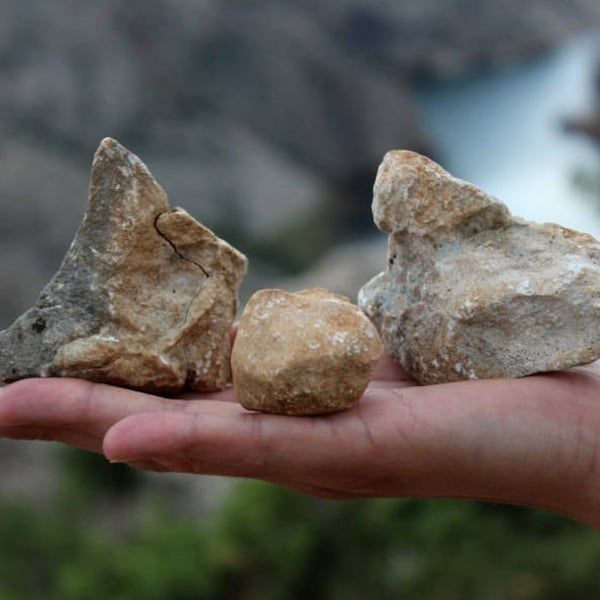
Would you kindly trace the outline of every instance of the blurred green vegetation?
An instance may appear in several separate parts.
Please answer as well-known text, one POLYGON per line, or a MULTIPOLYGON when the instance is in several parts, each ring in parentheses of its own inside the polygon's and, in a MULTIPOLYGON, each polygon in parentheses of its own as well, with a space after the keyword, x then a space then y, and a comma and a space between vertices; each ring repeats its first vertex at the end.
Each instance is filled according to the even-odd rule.
POLYGON ((573 177, 573 181, 576 186, 584 191, 597 206, 600 210, 600 163, 597 169, 579 169, 574 172, 573 177))
POLYGON ((286 226, 275 231, 268 237, 258 238, 249 233, 244 223, 244 216, 240 214, 241 209, 237 207, 231 211, 236 215, 236 219, 221 221, 211 224, 211 228, 222 238, 246 254, 252 264, 258 263, 259 267, 266 268, 280 276, 297 274, 307 269, 323 254, 330 244, 328 230, 329 225, 326 213, 318 210, 294 221, 286 226))
POLYGON ((575 178, 576 183, 579 185, 589 193, 595 197, 600 198, 600 169, 597 171, 580 171, 576 173, 575 178))
POLYGON ((76 510, 83 508, 93 502, 96 497, 106 497, 115 499, 134 492, 138 487, 140 480, 139 472, 123 464, 110 464, 103 455, 79 450, 67 446, 59 448, 58 456, 62 465, 62 476, 59 491, 61 508, 76 510))
MULTIPOLYGON (((145 516, 126 530, 107 531, 92 519, 93 511, 74 510, 74 500, 60 493, 54 504, 41 511, 22 504, 0 506, 0 599, 5 600, 37 598, 68 600, 93 598, 136 599, 282 600, 311 598, 332 600, 393 599, 531 599, 600 598, 600 534, 561 517, 527 509, 462 501, 396 500, 327 501, 306 497, 266 483, 246 481, 239 483, 219 509, 202 520, 191 520, 164 505, 139 506, 137 513, 145 516)), ((93 477, 81 467, 92 455, 82 454, 64 462, 64 491, 74 491, 76 478, 84 489, 93 477)), ((92 488, 94 498, 114 495, 115 476, 119 482, 124 474, 106 476, 106 472, 92 488)), ((85 492, 74 496, 85 504, 85 492)), ((128 480, 126 488, 131 490, 135 480, 128 480)))

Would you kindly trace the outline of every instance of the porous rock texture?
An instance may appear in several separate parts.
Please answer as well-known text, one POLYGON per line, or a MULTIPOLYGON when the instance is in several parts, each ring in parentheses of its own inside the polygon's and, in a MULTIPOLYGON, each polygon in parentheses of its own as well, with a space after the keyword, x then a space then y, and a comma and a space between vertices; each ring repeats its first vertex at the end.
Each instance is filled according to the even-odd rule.
POLYGON ((234 385, 238 399, 246 409, 265 412, 295 415, 306 415, 330 413, 352 407, 362 395, 369 381, 376 363, 384 350, 376 329, 362 311, 347 299, 320 288, 293 293, 280 290, 261 290, 251 297, 242 316, 232 354, 232 368, 234 385))
POLYGON ((512 216, 505 205, 468 182, 455 178, 429 159, 409 151, 388 152, 379 168, 374 188, 373 214, 377 226, 389 235, 388 265, 386 270, 367 283, 359 292, 359 304, 379 329, 386 349, 420 383, 436 383, 467 379, 517 377, 537 372, 552 371, 592 361, 600 357, 600 245, 593 237, 553 224, 536 224, 512 216))
POLYGON ((35 305, 0 334, 0 381, 10 381, 33 376, 70 376, 160 393, 177 393, 185 389, 204 391, 222 389, 229 379, 230 340, 229 331, 237 309, 237 293, 246 270, 246 258, 180 208, 170 209, 167 196, 141 160, 109 137, 101 142, 93 161, 88 210, 58 271, 41 293, 35 305))

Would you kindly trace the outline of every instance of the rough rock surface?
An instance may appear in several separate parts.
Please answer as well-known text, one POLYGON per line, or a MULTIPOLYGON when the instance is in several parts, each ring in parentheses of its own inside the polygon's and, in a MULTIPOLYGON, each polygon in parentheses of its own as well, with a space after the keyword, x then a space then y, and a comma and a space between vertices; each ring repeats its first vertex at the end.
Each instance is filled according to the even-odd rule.
POLYGON ((409 151, 392 151, 386 155, 379 169, 374 188, 373 213, 377 226, 389 235, 388 269, 362 287, 358 303, 378 327, 386 349, 421 383, 435 383, 466 379, 524 376, 531 373, 556 370, 591 361, 600 357, 600 245, 593 237, 553 224, 535 224, 512 216, 503 204, 469 183, 453 177, 429 159, 409 151))
POLYGON ((237 292, 246 270, 245 257, 179 208, 171 210, 165 193, 142 162, 114 140, 107 138, 100 144, 93 161, 89 208, 59 270, 42 292, 36 304, 0 335, 0 380, 9 381, 32 376, 72 376, 161 393, 177 393, 185 388, 200 391, 221 389, 228 381, 230 350, 229 331, 237 309, 237 292))
POLYGON ((376 329, 358 307, 350 303, 348 299, 318 288, 292 294, 281 290, 261 290, 251 297, 242 316, 232 354, 232 367, 234 386, 240 403, 247 409, 273 413, 300 415, 322 414, 351 408, 362 395, 369 381, 374 367, 382 352, 383 348, 376 329))

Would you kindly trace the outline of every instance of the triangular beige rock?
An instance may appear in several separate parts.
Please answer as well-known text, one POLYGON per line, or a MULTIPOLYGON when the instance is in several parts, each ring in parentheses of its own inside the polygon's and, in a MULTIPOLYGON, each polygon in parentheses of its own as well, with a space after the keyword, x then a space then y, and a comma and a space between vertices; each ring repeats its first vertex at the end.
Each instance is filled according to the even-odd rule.
POLYGON ((229 379, 230 329, 237 307, 237 293, 246 270, 247 259, 180 208, 170 209, 167 196, 141 161, 112 138, 102 140, 93 162, 89 208, 58 272, 42 292, 36 304, 8 329, 0 333, 0 380, 8 381, 35 376, 72 376, 160 393, 176 393, 185 389, 206 391, 223 388, 229 379))

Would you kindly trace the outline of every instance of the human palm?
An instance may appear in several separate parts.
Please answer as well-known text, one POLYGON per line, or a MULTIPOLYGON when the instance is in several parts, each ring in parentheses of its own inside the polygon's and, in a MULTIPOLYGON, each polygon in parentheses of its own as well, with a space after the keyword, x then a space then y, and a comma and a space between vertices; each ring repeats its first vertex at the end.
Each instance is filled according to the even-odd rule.
POLYGON ((377 497, 437 497, 478 499, 527 505, 555 511, 600 528, 600 362, 559 373, 538 375, 516 380, 482 380, 419 387, 388 357, 383 357, 364 396, 352 410, 323 416, 295 417, 247 412, 236 402, 233 388, 214 394, 189 394, 180 399, 168 399, 125 389, 73 379, 32 379, 14 383, 0 390, 0 435, 11 438, 53 440, 105 454, 109 460, 145 469, 260 478, 309 494, 334 498, 377 497))

